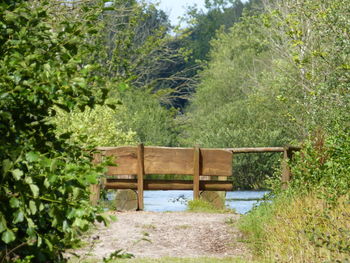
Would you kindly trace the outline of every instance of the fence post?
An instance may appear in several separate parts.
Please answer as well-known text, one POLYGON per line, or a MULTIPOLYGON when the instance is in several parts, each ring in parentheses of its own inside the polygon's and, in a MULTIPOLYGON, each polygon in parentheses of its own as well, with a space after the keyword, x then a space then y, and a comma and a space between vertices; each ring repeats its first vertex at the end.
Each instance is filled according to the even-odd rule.
POLYGON ((288 161, 291 160, 293 152, 289 147, 284 147, 282 163, 282 175, 281 179, 282 185, 282 189, 286 189, 291 178, 291 173, 288 161))
MULTIPOLYGON (((100 198, 100 185, 99 183, 97 184, 91 184, 90 187, 90 203, 95 206, 96 205, 97 205, 100 198)), ((94 153, 93 156, 93 164, 97 164, 101 163, 101 153, 94 153)))
POLYGON ((193 163, 194 167, 193 172, 193 198, 194 200, 198 200, 199 198, 199 189, 200 171, 201 163, 200 152, 200 148, 197 146, 195 146, 194 149, 194 154, 193 163))
POLYGON ((138 210, 143 210, 144 208, 143 196, 144 184, 144 173, 145 175, 144 166, 144 146, 143 144, 139 144, 137 150, 138 169, 137 170, 137 182, 138 202, 138 210))

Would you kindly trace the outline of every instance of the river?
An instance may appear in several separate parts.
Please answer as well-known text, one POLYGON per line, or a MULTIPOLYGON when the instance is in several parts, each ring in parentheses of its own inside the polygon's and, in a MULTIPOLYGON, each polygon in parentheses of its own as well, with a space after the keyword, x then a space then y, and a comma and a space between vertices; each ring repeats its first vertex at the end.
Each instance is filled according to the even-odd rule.
MULTIPOLYGON (((144 191, 144 210, 147 211, 159 212, 174 211, 185 211, 187 207, 186 203, 188 200, 192 200, 193 192, 188 190, 184 191, 178 190, 170 190, 168 191, 144 191)), ((269 192, 267 191, 232 191, 226 193, 226 207, 233 209, 240 214, 244 214, 250 211, 254 205, 259 203, 259 199, 269 192)), ((115 197, 115 191, 107 192, 107 200, 112 201, 115 197)))
MULTIPOLYGON (((186 200, 192 200, 193 195, 192 191, 144 191, 144 210, 147 211, 163 212, 166 211, 182 211, 186 210, 186 200)), ((239 214, 244 214, 251 210, 253 206, 260 201, 252 199, 261 199, 268 191, 232 191, 226 193, 226 206, 230 208, 235 209, 239 214), (238 200, 232 200, 234 199, 240 199, 238 200)))

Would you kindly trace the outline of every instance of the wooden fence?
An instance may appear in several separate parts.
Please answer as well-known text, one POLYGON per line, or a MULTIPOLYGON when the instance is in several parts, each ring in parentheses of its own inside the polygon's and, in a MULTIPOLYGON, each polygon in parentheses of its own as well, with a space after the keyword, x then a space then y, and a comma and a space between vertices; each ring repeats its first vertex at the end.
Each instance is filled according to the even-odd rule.
POLYGON ((105 189, 132 189, 137 190, 138 207, 139 211, 143 209, 143 190, 193 190, 193 199, 199 199, 200 191, 229 191, 233 189, 232 183, 228 181, 215 180, 205 181, 200 180, 200 176, 212 177, 217 176, 226 178, 232 176, 232 162, 233 154, 248 153, 283 152, 282 175, 281 179, 285 188, 291 177, 290 171, 288 167, 288 160, 292 157, 293 151, 300 150, 298 147, 277 147, 255 148, 199 148, 151 147, 142 144, 132 147, 98 147, 99 153, 94 155, 94 162, 99 164, 104 156, 114 158, 117 166, 108 166, 107 177, 100 185, 91 185, 91 203, 96 204, 98 203, 101 184, 105 189), (150 180, 143 178, 148 174, 156 174, 193 175, 193 180, 150 180), (136 179, 126 179, 108 178, 117 175, 136 175, 136 179))

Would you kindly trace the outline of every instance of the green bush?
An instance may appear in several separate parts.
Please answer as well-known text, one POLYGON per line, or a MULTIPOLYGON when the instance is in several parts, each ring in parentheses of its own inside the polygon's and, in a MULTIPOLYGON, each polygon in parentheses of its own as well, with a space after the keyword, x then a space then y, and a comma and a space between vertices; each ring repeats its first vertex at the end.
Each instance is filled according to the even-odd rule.
MULTIPOLYGON (((84 41, 86 32, 94 23, 80 23, 63 20, 52 27, 45 5, 30 1, 5 1, 0 4, 0 155, 0 237, 0 262, 24 261, 47 262, 58 262, 62 260, 64 249, 74 243, 81 232, 87 230, 88 226, 96 220, 105 222, 105 218, 97 214, 97 209, 90 206, 88 198, 88 185, 96 182, 103 171, 102 167, 92 167, 90 153, 85 153, 75 146, 67 143, 68 135, 63 133, 58 139, 55 134, 55 126, 47 122, 48 117, 55 114, 54 106, 69 111, 77 107, 83 109, 87 106, 92 107, 97 103, 102 103, 106 91, 103 84, 93 71, 97 68, 93 65, 87 65, 83 63, 84 56, 89 53, 91 47, 84 41)), ((90 20, 95 18, 90 16, 90 20)))
POLYGON ((337 129, 334 135, 329 136, 325 138, 321 135, 315 136, 314 139, 306 142, 301 152, 296 154, 295 158, 292 164, 292 169, 293 179, 290 185, 290 191, 303 192, 317 191, 322 199, 326 199, 329 201, 335 200, 339 197, 348 194, 350 183, 350 158, 349 154, 350 148, 350 137, 347 128, 343 129, 337 129))
POLYGON ((85 148, 89 148, 99 146, 110 146, 131 145, 136 143, 137 139, 137 134, 130 129, 124 127, 128 125, 117 119, 121 112, 126 110, 123 106, 119 105, 116 109, 109 108, 108 106, 101 106, 97 105, 94 109, 87 109, 83 112, 78 109, 69 113, 61 110, 57 110, 57 115, 52 119, 57 126, 57 135, 68 133, 71 133, 70 141, 76 143, 85 148))
POLYGON ((302 151, 298 152, 290 164, 293 176, 287 190, 281 190, 280 177, 273 182, 274 190, 272 203, 264 203, 242 218, 240 225, 241 230, 247 234, 247 238, 253 246, 256 253, 261 257, 267 257, 278 262, 306 262, 311 260, 315 262, 340 262, 350 256, 350 243, 349 222, 350 196, 349 192, 350 182, 350 137, 346 129, 335 128, 334 134, 326 137, 319 133, 304 143, 302 151))

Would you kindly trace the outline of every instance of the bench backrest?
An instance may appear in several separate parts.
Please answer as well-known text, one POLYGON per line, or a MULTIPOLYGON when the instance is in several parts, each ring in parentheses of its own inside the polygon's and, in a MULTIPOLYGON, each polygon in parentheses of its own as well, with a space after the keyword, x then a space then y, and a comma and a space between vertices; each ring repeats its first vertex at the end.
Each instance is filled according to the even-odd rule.
MULTIPOLYGON (((194 148, 155 147, 151 147, 145 146, 143 154, 144 174, 169 174, 190 175, 194 175, 194 148)), ((200 175, 211 176, 232 176, 232 152, 224 149, 212 149, 200 148, 200 175)), ((138 174, 138 163, 137 146, 127 146, 125 147, 100 147, 99 149, 104 156, 114 156, 117 166, 109 166, 108 169, 107 175, 115 175, 138 174)))

